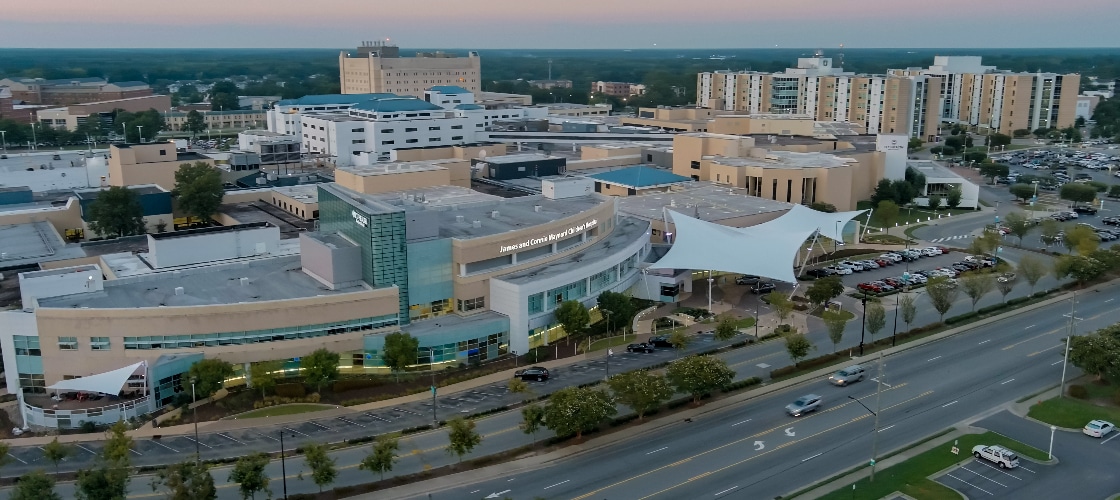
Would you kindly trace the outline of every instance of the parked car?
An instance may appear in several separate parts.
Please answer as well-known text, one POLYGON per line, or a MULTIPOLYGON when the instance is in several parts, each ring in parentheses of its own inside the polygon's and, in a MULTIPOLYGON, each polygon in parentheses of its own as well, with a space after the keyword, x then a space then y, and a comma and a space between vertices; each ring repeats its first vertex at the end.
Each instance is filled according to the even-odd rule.
POLYGON ((522 380, 534 380, 539 382, 548 380, 549 376, 549 371, 543 367, 534 366, 520 370, 515 372, 514 377, 519 378, 522 380))
POLYGON ((852 269, 848 267, 832 266, 825 268, 838 275, 848 275, 852 274, 852 269))
POLYGON ((1092 437, 1102 438, 1114 430, 1116 429, 1113 423, 1101 420, 1091 420, 1083 429, 1083 433, 1092 437))
POLYGON ((875 259, 877 260, 872 261, 880 267, 880 268, 889 266, 894 264, 894 262, 886 259, 875 259))
POLYGON ((1101 222, 1107 225, 1120 225, 1120 217, 1107 217, 1101 220, 1101 222))
POLYGON ((864 266, 865 269, 870 269, 872 270, 877 269, 880 267, 875 261, 871 260, 864 260, 859 262, 864 266))
POLYGON ((1079 205, 1072 208, 1073 212, 1080 214, 1093 215, 1097 214, 1097 209, 1093 207, 1083 205, 1079 205))
POLYGON ((759 282, 750 288, 750 292, 753 294, 759 294, 768 293, 776 289, 776 285, 771 282, 759 282))
POLYGON ((1019 458, 1011 450, 998 446, 992 446, 978 445, 973 448, 973 455, 978 459, 984 459, 995 463, 1001 468, 1016 468, 1019 464, 1019 458))
POLYGON ((792 416, 798 417, 810 412, 815 411, 821 406, 821 397, 814 394, 810 394, 801 397, 792 403, 786 406, 786 413, 792 416))
POLYGON ((655 347, 665 347, 670 348, 674 347, 670 341, 668 337, 662 336, 655 336, 647 339, 647 344, 651 345, 655 347))
POLYGON ((997 282, 1004 283, 1009 283, 1015 280, 1017 274, 1009 272, 1007 272, 1002 274, 997 277, 997 282))
POLYGON ((901 255, 894 253, 884 253, 879 256, 880 259, 888 260, 892 262, 897 263, 902 261, 901 255))
POLYGON ((626 348, 627 352, 636 352, 651 353, 655 351, 655 347, 647 343, 636 343, 634 344, 629 344, 626 348))
POLYGON ((829 383, 840 386, 845 386, 851 383, 860 381, 864 378, 865 372, 864 368, 860 365, 853 365, 838 371, 828 378, 829 383))
POLYGON ((812 269, 806 272, 807 275, 814 278, 821 278, 825 277, 830 276, 835 273, 826 268, 820 268, 816 269, 812 269))

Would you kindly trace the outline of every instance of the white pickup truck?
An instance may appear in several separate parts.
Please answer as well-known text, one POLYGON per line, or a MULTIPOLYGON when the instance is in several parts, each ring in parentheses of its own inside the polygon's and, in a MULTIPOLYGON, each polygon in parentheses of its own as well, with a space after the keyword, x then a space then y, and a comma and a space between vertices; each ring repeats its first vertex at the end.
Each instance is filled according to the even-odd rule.
POLYGON ((1014 468, 1019 466, 1019 458, 1011 450, 998 446, 992 446, 978 445, 973 448, 973 454, 977 459, 982 458, 997 464, 1001 468, 1009 469, 1014 468))

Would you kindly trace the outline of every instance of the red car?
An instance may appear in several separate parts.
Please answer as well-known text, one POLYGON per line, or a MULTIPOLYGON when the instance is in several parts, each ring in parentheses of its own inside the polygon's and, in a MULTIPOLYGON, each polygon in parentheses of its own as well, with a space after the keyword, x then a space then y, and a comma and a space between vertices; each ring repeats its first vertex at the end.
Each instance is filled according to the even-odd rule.
POLYGON ((893 261, 889 261, 884 259, 877 259, 873 261, 875 262, 881 267, 885 267, 893 264, 893 261))

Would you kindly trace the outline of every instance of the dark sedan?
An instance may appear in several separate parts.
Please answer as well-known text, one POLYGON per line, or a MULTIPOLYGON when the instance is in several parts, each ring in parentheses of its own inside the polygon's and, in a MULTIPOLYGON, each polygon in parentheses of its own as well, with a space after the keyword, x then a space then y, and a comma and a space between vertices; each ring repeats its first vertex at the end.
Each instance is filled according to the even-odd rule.
POLYGON ((773 283, 767 282, 761 282, 754 285, 750 290, 752 294, 759 294, 768 293, 776 289, 776 287, 773 283))
POLYGON ((633 344, 629 344, 625 349, 629 352, 636 352, 651 353, 655 351, 655 349, 653 345, 646 343, 637 343, 633 344))
POLYGON ((655 336, 648 339, 647 344, 651 345, 655 347, 668 347, 670 348, 674 346, 670 341, 668 337, 660 336, 655 336))
POLYGON ((533 380, 540 382, 548 380, 549 376, 549 372, 546 368, 533 366, 516 372, 513 377, 528 381, 533 380))

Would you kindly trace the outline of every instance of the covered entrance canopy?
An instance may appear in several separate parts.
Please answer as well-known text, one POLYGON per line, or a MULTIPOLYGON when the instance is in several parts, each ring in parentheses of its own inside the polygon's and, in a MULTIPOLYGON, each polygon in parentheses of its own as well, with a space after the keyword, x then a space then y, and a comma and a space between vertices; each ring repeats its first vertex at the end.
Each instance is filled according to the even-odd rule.
POLYGON ((64 380, 47 387, 48 390, 60 392, 84 392, 108 394, 115 395, 119 393, 133 375, 145 375, 146 362, 142 361, 131 365, 106 372, 86 377, 64 380))
POLYGON ((746 228, 734 228, 698 219, 669 210, 676 234, 674 243, 668 252, 650 268, 669 269, 715 270, 762 276, 781 281, 795 283, 794 264, 803 243, 815 234, 842 242, 843 228, 851 219, 866 211, 855 211, 836 213, 819 212, 796 204, 790 211, 771 221, 746 228))

